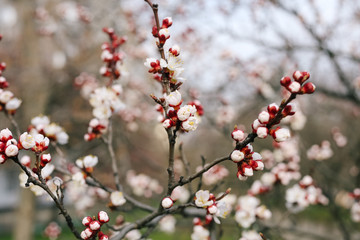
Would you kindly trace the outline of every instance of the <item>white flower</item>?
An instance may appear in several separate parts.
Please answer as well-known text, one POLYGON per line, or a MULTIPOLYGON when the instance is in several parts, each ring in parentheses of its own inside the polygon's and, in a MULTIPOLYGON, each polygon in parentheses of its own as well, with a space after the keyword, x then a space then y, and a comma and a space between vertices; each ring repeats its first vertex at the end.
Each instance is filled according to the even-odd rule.
POLYGON ((188 131, 195 131, 197 129, 199 122, 197 118, 195 117, 190 117, 185 121, 183 121, 181 127, 182 125, 183 130, 188 131))
POLYGON ((63 145, 68 143, 69 136, 68 135, 65 131, 61 131, 57 133, 56 136, 56 140, 59 144, 63 145))
POLYGON ((181 203, 185 203, 189 198, 190 196, 190 192, 185 187, 181 186, 177 186, 172 192, 170 197, 175 201, 179 200, 181 203))
POLYGON ((46 166, 42 168, 41 173, 42 177, 45 178, 49 177, 55 169, 55 166, 49 163, 50 164, 46 164, 46 166))
POLYGON ((292 212, 298 212, 302 210, 309 205, 309 203, 306 198, 307 196, 306 190, 302 188, 298 185, 296 184, 291 188, 287 189, 285 197, 286 201, 286 207, 292 212))
POLYGON ((283 128, 279 128, 281 129, 276 130, 274 134, 274 140, 278 142, 282 142, 285 141, 290 138, 290 133, 289 129, 283 128))
POLYGON ((300 91, 301 87, 300 83, 296 82, 292 82, 288 87, 288 89, 289 89, 291 93, 298 93, 300 91))
POLYGON ((94 116, 95 117, 99 119, 107 119, 111 117, 112 113, 111 109, 109 109, 111 108, 105 105, 104 105, 102 106, 101 106, 94 108, 92 112, 94 116))
POLYGON ((168 104, 173 107, 180 105, 182 103, 182 99, 181 94, 180 92, 176 90, 177 91, 172 92, 168 95, 165 95, 165 99, 168 104))
POLYGON ((267 124, 269 122, 270 118, 270 114, 266 111, 262 111, 258 116, 258 118, 259 122, 263 124, 267 124))
POLYGON ((7 146, 5 150, 5 155, 8 157, 12 157, 17 155, 19 150, 17 146, 12 144, 8 146, 7 146))
POLYGON ((90 155, 88 155, 83 158, 83 163, 85 168, 94 167, 98 162, 98 157, 96 156, 90 155))
POLYGON ((214 204, 210 206, 207 208, 207 209, 210 215, 211 214, 213 215, 217 213, 218 209, 216 205, 214 204))
POLYGON ((210 196, 210 194, 208 190, 202 191, 204 190, 198 190, 200 191, 196 192, 196 196, 195 205, 199 207, 206 207, 210 206, 214 203, 213 200, 209 200, 210 196))
POLYGON ((22 102, 20 99, 16 98, 13 98, 7 102, 5 106, 5 109, 9 111, 13 111, 19 108, 22 102))
POLYGON ((50 124, 50 121, 48 117, 46 116, 38 116, 36 117, 31 120, 31 124, 36 127, 36 129, 40 130, 38 128, 38 126, 41 126, 41 130, 42 129, 46 126, 50 124))
POLYGON ((29 149, 34 147, 35 145, 35 140, 33 136, 26 132, 23 132, 25 133, 21 134, 20 138, 20 142, 23 148, 25 149, 29 149))
POLYGON ((261 238, 260 234, 253 230, 248 230, 250 231, 243 231, 242 233, 242 237, 238 240, 262 240, 262 236, 261 238))
POLYGON ((257 207, 255 211, 256 212, 256 216, 262 219, 267 219, 271 218, 272 214, 270 210, 268 208, 267 209, 265 205, 260 205, 262 206, 257 207))
POLYGON ((14 94, 12 92, 8 91, 3 91, 1 92, 0 93, 0 102, 4 104, 5 104, 13 98, 14 94))
POLYGON ((236 212, 235 217, 235 221, 241 226, 245 228, 249 228, 255 221, 256 220, 256 216, 254 211, 240 210, 236 212))
POLYGON ((186 105, 182 107, 178 110, 177 115, 177 116, 180 121, 184 121, 188 119, 189 117, 194 115, 196 112, 197 111, 195 106, 191 105, 186 105))
POLYGON ((161 231, 168 233, 173 233, 175 230, 176 218, 171 215, 167 215, 161 219, 159 223, 159 227, 161 231))
POLYGON ((123 193, 119 191, 114 191, 116 192, 112 192, 110 196, 111 203, 115 206, 120 206, 126 203, 126 199, 124 198, 123 193))
POLYGON ((233 131, 232 134, 232 138, 236 141, 243 141, 245 138, 245 134, 242 130, 238 129, 237 129, 233 131))
POLYGON ((173 201, 170 197, 167 197, 163 198, 163 199, 161 203, 162 207, 166 209, 171 208, 173 205, 173 201))
POLYGON ((193 229, 193 233, 191 235, 191 240, 208 240, 210 235, 209 231, 205 228, 204 227, 199 225, 195 225, 193 229))
POLYGON ((6 141, 12 138, 12 132, 7 128, 0 131, 0 140, 2 141, 6 141))
POLYGON ((230 158, 231 158, 232 161, 237 163, 238 162, 242 161, 243 160, 245 156, 244 153, 238 150, 234 150, 231 154, 230 158))
POLYGON ((265 127, 258 127, 256 131, 258 137, 264 139, 262 138, 266 138, 268 134, 268 129, 265 127))
POLYGON ((79 185, 84 185, 85 183, 84 174, 83 176, 82 172, 78 172, 72 175, 72 180, 74 181, 79 185))

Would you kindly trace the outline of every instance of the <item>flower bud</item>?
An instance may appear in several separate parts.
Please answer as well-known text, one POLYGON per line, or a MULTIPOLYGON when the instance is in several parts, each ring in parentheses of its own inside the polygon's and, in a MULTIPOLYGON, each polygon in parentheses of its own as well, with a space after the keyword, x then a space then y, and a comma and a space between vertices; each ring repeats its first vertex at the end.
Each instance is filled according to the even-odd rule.
POLYGON ((310 94, 314 92, 316 88, 316 86, 311 82, 307 82, 301 89, 301 93, 310 94))
POLYGON ((301 87, 300 83, 297 82, 293 82, 289 85, 288 85, 287 89, 292 93, 299 93, 301 89, 301 87))
POLYGON ((94 231, 95 231, 99 230, 101 226, 100 222, 95 220, 96 221, 91 221, 89 224, 90 229, 94 231))
POLYGON ((247 180, 248 177, 243 175, 242 175, 240 171, 237 172, 237 177, 240 181, 244 181, 247 180))
POLYGON ((179 45, 173 45, 169 50, 169 51, 172 55, 177 56, 180 54, 180 49, 179 45))
POLYGON ((280 80, 280 84, 285 87, 288 87, 291 83, 292 82, 290 77, 286 76, 284 77, 280 80))
POLYGON ((5 162, 7 158, 6 155, 2 154, 0 154, 0 164, 6 163, 5 162))
POLYGON ((270 119, 270 115, 268 111, 263 111, 258 115, 258 119, 261 124, 266 124, 268 123, 270 119))
POLYGON ((242 130, 238 129, 235 126, 235 128, 231 134, 232 137, 235 141, 240 142, 244 140, 245 138, 245 134, 242 130))
POLYGON ((109 217, 107 213, 104 211, 100 211, 98 214, 98 219, 100 222, 101 223, 107 223, 109 221, 109 217))
POLYGON ((214 204, 210 206, 207 208, 208 213, 213 215, 216 214, 218 209, 216 205, 214 204))
POLYGON ((19 150, 17 146, 13 144, 10 145, 5 148, 5 155, 8 157, 12 157, 17 155, 18 154, 18 150, 19 150))
POLYGON ((236 163, 241 161, 243 160, 245 156, 244 153, 238 150, 234 150, 231 154, 230 158, 231 158, 232 161, 236 163))
POLYGON ((175 123, 170 119, 165 119, 163 123, 162 124, 165 129, 168 129, 175 125, 175 123))
POLYGON ((285 141, 290 138, 290 133, 289 129, 283 128, 277 128, 277 129, 273 131, 272 135, 275 141, 277 142, 281 142, 285 141))
POLYGON ((163 19, 162 24, 162 28, 167 28, 171 26, 173 22, 171 17, 167 17, 163 19))
POLYGON ((173 205, 173 201, 170 197, 166 197, 162 200, 161 204, 164 209, 168 209, 172 207, 173 205))
POLYGON ((268 133, 268 128, 264 127, 259 127, 256 131, 258 137, 263 139, 267 137, 268 133))

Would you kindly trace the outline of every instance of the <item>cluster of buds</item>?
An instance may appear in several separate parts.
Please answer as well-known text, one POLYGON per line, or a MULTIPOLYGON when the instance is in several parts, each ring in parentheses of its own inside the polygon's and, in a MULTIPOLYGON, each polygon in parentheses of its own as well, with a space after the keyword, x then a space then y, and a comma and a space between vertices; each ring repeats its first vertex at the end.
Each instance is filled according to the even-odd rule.
POLYGON ((81 232, 80 236, 84 239, 91 239, 95 237, 97 235, 99 240, 107 240, 110 238, 101 231, 100 230, 102 225, 105 223, 109 222, 109 218, 108 214, 104 211, 100 211, 97 216, 97 221, 95 216, 93 217, 88 216, 84 218, 83 217, 82 224, 87 227, 84 231, 81 232))
POLYGON ((236 208, 235 219, 238 224, 242 227, 244 228, 248 228, 255 222, 257 218, 260 219, 267 219, 271 218, 272 214, 270 210, 264 205, 260 205, 260 200, 257 198, 253 196, 249 195, 247 195, 239 197, 238 202, 236 208))
POLYGON ((115 34, 114 29, 110 28, 103 28, 103 31, 109 36, 110 42, 106 42, 102 44, 101 49, 102 49, 101 58, 105 65, 100 68, 100 74, 105 77, 107 77, 110 79, 110 83, 114 80, 118 79, 121 75, 120 68, 123 60, 125 56, 124 53, 120 52, 118 50, 121 45, 126 42, 126 37, 119 37, 119 36, 115 34))
POLYGON ((308 148, 307 155, 307 156, 309 160, 313 160, 322 161, 330 158, 333 156, 333 152, 331 148, 330 142, 325 140, 320 144, 320 146, 316 144, 311 146, 309 150, 308 148))
POLYGON ((127 171, 126 180, 127 183, 131 188, 133 192, 136 196, 143 196, 147 198, 149 198, 153 196, 153 194, 160 194, 163 190, 163 188, 159 182, 159 181, 144 174, 143 173, 137 174, 132 170, 127 171))
POLYGON ((327 205, 329 201, 327 197, 322 194, 322 189, 315 187, 314 182, 312 176, 306 175, 301 179, 299 183, 295 185, 291 188, 287 189, 285 198, 286 200, 286 206, 290 211, 294 212, 298 212, 304 210, 307 206, 312 205, 318 204, 327 205))
POLYGON ((191 102, 192 105, 188 104, 184 106, 180 107, 183 101, 182 100, 180 92, 176 90, 176 91, 172 92, 168 95, 165 95, 165 100, 169 107, 167 114, 167 118, 163 120, 163 125, 165 129, 169 129, 175 126, 178 129, 180 129, 186 132, 196 130, 199 123, 199 119, 198 108, 200 111, 203 115, 203 109, 201 103, 198 101, 195 102, 197 103, 191 102))
POLYGON ((215 222, 220 223, 220 222, 217 217, 225 218, 227 215, 231 210, 231 206, 220 200, 230 193, 231 189, 227 189, 225 193, 221 194, 219 197, 215 197, 215 195, 211 193, 207 190, 199 190, 195 195, 195 204, 196 206, 201 208, 205 208, 207 212, 207 220, 210 221, 215 220, 215 222))
MULTIPOLYGON (((259 113, 258 118, 253 122, 252 127, 253 132, 256 133, 259 138, 266 138, 270 134, 276 142, 281 142, 286 140, 290 137, 290 133, 288 129, 284 128, 277 127, 276 129, 271 129, 272 126, 279 123, 281 120, 274 120, 279 110, 279 106, 273 102, 272 104, 268 105, 267 109, 259 113)), ((295 114, 295 104, 289 103, 283 108, 281 118, 291 115, 295 114)))
POLYGON ((351 208, 351 217, 354 222, 360 222, 360 188, 356 188, 349 194, 352 199, 354 199, 354 201, 351 208))
POLYGON ((90 120, 88 128, 88 132, 84 135, 84 140, 86 141, 90 141, 101 136, 102 134, 106 133, 108 126, 108 120, 106 119, 102 119, 92 118, 94 119, 90 120))
MULTIPOLYGON (((232 153, 231 152, 230 158, 233 162, 237 163, 238 169, 237 176, 239 180, 246 180, 249 176, 253 176, 253 171, 257 171, 265 169, 264 168, 264 164, 263 164, 261 155, 258 153, 253 151, 253 148, 251 144, 249 144, 240 150, 235 149, 232 153)), ((236 130, 234 131, 238 131, 240 130, 236 130)))
POLYGON ((158 39, 158 42, 159 46, 163 46, 165 44, 166 40, 170 38, 170 34, 168 29, 172 24, 172 18, 170 17, 165 17, 162 22, 162 26, 158 30, 157 26, 153 26, 152 31, 153 36, 158 39))
POLYGON ((3 75, 4 70, 5 72, 6 67, 6 63, 4 62, 0 62, 0 111, 3 110, 10 114, 15 114, 16 111, 20 106, 22 102, 21 100, 15 97, 14 98, 14 94, 11 91, 5 90, 9 85, 8 81, 6 79, 3 75))
POLYGON ((315 86, 312 82, 310 82, 304 83, 310 78, 310 74, 307 72, 295 71, 292 76, 294 80, 293 82, 290 77, 286 76, 284 77, 280 80, 280 84, 287 89, 290 93, 295 94, 310 94, 314 92, 316 87, 315 86))
POLYGON ((32 136, 36 136, 37 134, 41 134, 53 141, 61 145, 67 144, 68 142, 69 137, 62 127, 55 123, 51 122, 50 121, 49 117, 40 115, 31 119, 31 124, 28 128, 28 131, 32 136))
MULTIPOLYGON (((49 143, 49 139, 41 134, 36 134, 33 138, 33 136, 26 132, 20 135, 19 140, 14 139, 11 131, 7 128, 0 131, 0 163, 4 163, 9 157, 13 157, 18 155, 19 150, 23 149, 27 150, 31 150, 38 154, 42 153, 44 151, 48 148, 49 143)), ((43 154, 40 159, 41 161, 41 168, 51 161, 51 157, 50 154, 43 154)))

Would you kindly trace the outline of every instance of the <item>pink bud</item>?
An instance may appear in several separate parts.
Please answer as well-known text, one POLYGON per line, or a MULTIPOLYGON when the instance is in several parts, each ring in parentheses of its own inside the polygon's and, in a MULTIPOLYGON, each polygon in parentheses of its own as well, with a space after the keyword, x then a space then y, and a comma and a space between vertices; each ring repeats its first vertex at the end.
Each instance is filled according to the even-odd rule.
POLYGON ((82 231, 80 235, 82 239, 84 239, 85 240, 89 238, 86 233, 85 231, 82 231))
POLYGON ((308 82, 301 88, 301 92, 306 94, 310 94, 314 92, 316 88, 316 87, 312 82, 308 82))
POLYGON ((198 217, 197 217, 193 219, 193 224, 196 225, 201 225, 202 223, 201 224, 201 219, 198 217))
POLYGON ((89 226, 91 230, 96 231, 100 229, 101 225, 99 221, 94 221, 90 222, 89 226))
POLYGON ((170 197, 167 197, 163 198, 163 199, 161 203, 162 207, 165 209, 171 208, 173 205, 173 201, 170 197))
POLYGON ((103 234, 100 238, 99 236, 99 240, 107 240, 110 238, 108 236, 104 234, 104 236, 103 234))
POLYGON ((85 226, 89 226, 89 225, 92 220, 93 219, 89 216, 85 217, 84 217, 82 221, 82 224, 85 226))
POLYGON ((237 177, 240 181, 244 181, 249 177, 242 175, 242 174, 239 170, 237 173, 237 177))
POLYGON ((265 127, 259 127, 256 132, 258 136, 258 137, 263 139, 267 137, 268 133, 268 129, 265 127))
POLYGON ((292 93, 299 93, 301 88, 301 86, 299 82, 293 82, 289 85, 288 85, 287 89, 292 93))
POLYGON ((284 108, 282 112, 283 116, 294 115, 296 111, 296 105, 294 103, 290 103, 288 104, 284 107, 284 108))
POLYGON ((245 134, 242 130, 235 128, 231 134, 232 138, 236 141, 239 142, 244 140, 245 138, 245 134))
POLYGON ((18 147, 16 145, 10 144, 12 145, 7 146, 5 150, 5 155, 8 157, 12 157, 17 155, 19 150, 18 151, 18 147))
POLYGON ((167 28, 171 26, 173 22, 171 17, 167 17, 163 19, 162 24, 162 28, 167 28))
POLYGON ((210 206, 207 208, 208 213, 213 215, 216 214, 218 209, 216 205, 214 204, 210 206))
POLYGON ((279 128, 274 131, 273 131, 272 135, 275 141, 277 142, 281 142, 285 141, 290 138, 290 131, 288 129, 284 128, 279 128))
POLYGON ((246 164, 244 164, 243 167, 243 171, 245 176, 253 176, 253 171, 252 167, 246 164))
POLYGON ((92 237, 93 233, 93 232, 89 227, 84 230, 85 234, 87 237, 88 238, 92 237))
POLYGON ((263 170, 264 168, 264 164, 261 160, 257 160, 256 163, 257 163, 257 167, 254 169, 258 171, 260 170, 263 170))
POLYGON ((170 119, 165 119, 163 123, 164 124, 162 124, 165 129, 168 129, 175 125, 174 122, 170 119))
POLYGON ((0 164, 6 163, 5 162, 7 158, 4 154, 0 154, 0 164))
POLYGON ((265 111, 262 111, 258 116, 258 118, 259 122, 263 124, 267 124, 268 123, 270 119, 270 115, 269 112, 265 111))
POLYGON ((230 157, 233 162, 237 163, 243 160, 245 156, 244 153, 238 150, 235 150, 232 152, 230 157))
POLYGON ((280 80, 280 84, 285 87, 289 86, 291 82, 292 82, 290 77, 286 76, 284 77, 280 80))
POLYGON ((107 213, 104 211, 100 211, 98 214, 98 219, 100 222, 101 223, 107 223, 109 221, 109 217, 107 213))

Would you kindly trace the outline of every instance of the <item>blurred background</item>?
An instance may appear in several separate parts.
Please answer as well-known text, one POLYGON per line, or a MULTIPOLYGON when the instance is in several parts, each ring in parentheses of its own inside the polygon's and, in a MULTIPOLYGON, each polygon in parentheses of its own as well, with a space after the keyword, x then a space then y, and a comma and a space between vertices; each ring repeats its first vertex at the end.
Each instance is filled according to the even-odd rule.
MULTIPOLYGON (((287 123, 292 130, 301 159, 301 174, 310 174, 329 199, 329 206, 314 206, 296 215, 281 215, 286 211, 284 198, 286 186, 281 186, 260 199, 273 211, 275 222, 279 222, 279 226, 268 230, 271 239, 360 239, 360 225, 351 220, 349 205, 344 196, 360 185, 360 136, 360 2, 356 0, 225 0, 221 1, 189 0, 158 0, 160 18, 172 17, 171 37, 166 44, 167 49, 177 43, 181 48, 185 81, 181 89, 185 102, 198 98, 203 105, 205 113, 197 131, 181 135, 178 143, 182 142, 184 151, 193 172, 201 163, 201 155, 208 161, 228 154, 234 148, 230 134, 236 124, 250 132, 252 122, 261 110, 272 102, 281 103, 282 93, 279 81, 283 76, 290 75, 297 69, 310 72, 312 81, 317 87, 315 95, 299 96, 297 118, 287 123), (322 159, 314 159, 307 153, 312 145, 326 146, 328 155, 322 159)), ((166 182, 167 136, 158 120, 158 114, 150 94, 161 95, 161 88, 147 71, 143 64, 148 57, 160 58, 151 31, 153 24, 152 11, 143 0, 126 0, 118 1, 0 0, 0 60, 8 65, 3 73, 10 85, 9 89, 24 102, 14 117, 22 131, 26 131, 33 117, 43 114, 62 126, 70 136, 69 143, 62 148, 69 163, 90 153, 99 156, 100 162, 94 174, 109 186, 113 184, 107 173, 111 165, 104 145, 98 140, 86 143, 83 138, 92 115, 91 106, 74 83, 74 79, 83 73, 83 77, 102 83, 103 79, 99 74, 101 45, 108 38, 102 31, 102 27, 112 27, 118 35, 127 37, 127 41, 120 49, 126 55, 121 70, 121 84, 124 90, 122 98, 127 107, 114 121, 116 154, 121 161, 121 177, 125 181, 128 169, 149 175, 161 184, 166 182)), ((0 166, 0 239, 44 239, 43 232, 49 222, 57 221, 65 232, 59 239, 70 239, 63 221, 51 203, 42 198, 36 198, 31 191, 19 187, 19 169, 9 161, 0 166)), ((230 174, 215 187, 223 190, 231 186, 235 194, 244 194, 261 173, 243 183, 236 179, 237 168, 232 163, 225 163, 230 174)), ((191 232, 191 219, 179 220, 176 231, 187 233, 182 239, 188 239, 191 232)), ((237 231, 238 235, 225 232, 224 239, 240 239, 240 233, 234 221, 228 220, 223 228, 237 231)), ((273 150, 271 138, 254 142, 255 151, 273 150)), ((92 214, 97 211, 90 208, 79 211, 72 208, 73 202, 67 200, 70 211, 81 220, 84 212, 92 214)), ((180 239, 181 234, 158 235, 152 239, 180 239)), ((2 113, 0 128, 11 128, 11 122, 2 113)), ((161 194, 144 201, 155 204, 161 194)), ((129 219, 142 213, 124 214, 129 219)), ((96 206, 104 207, 106 200, 100 200, 96 206)))

